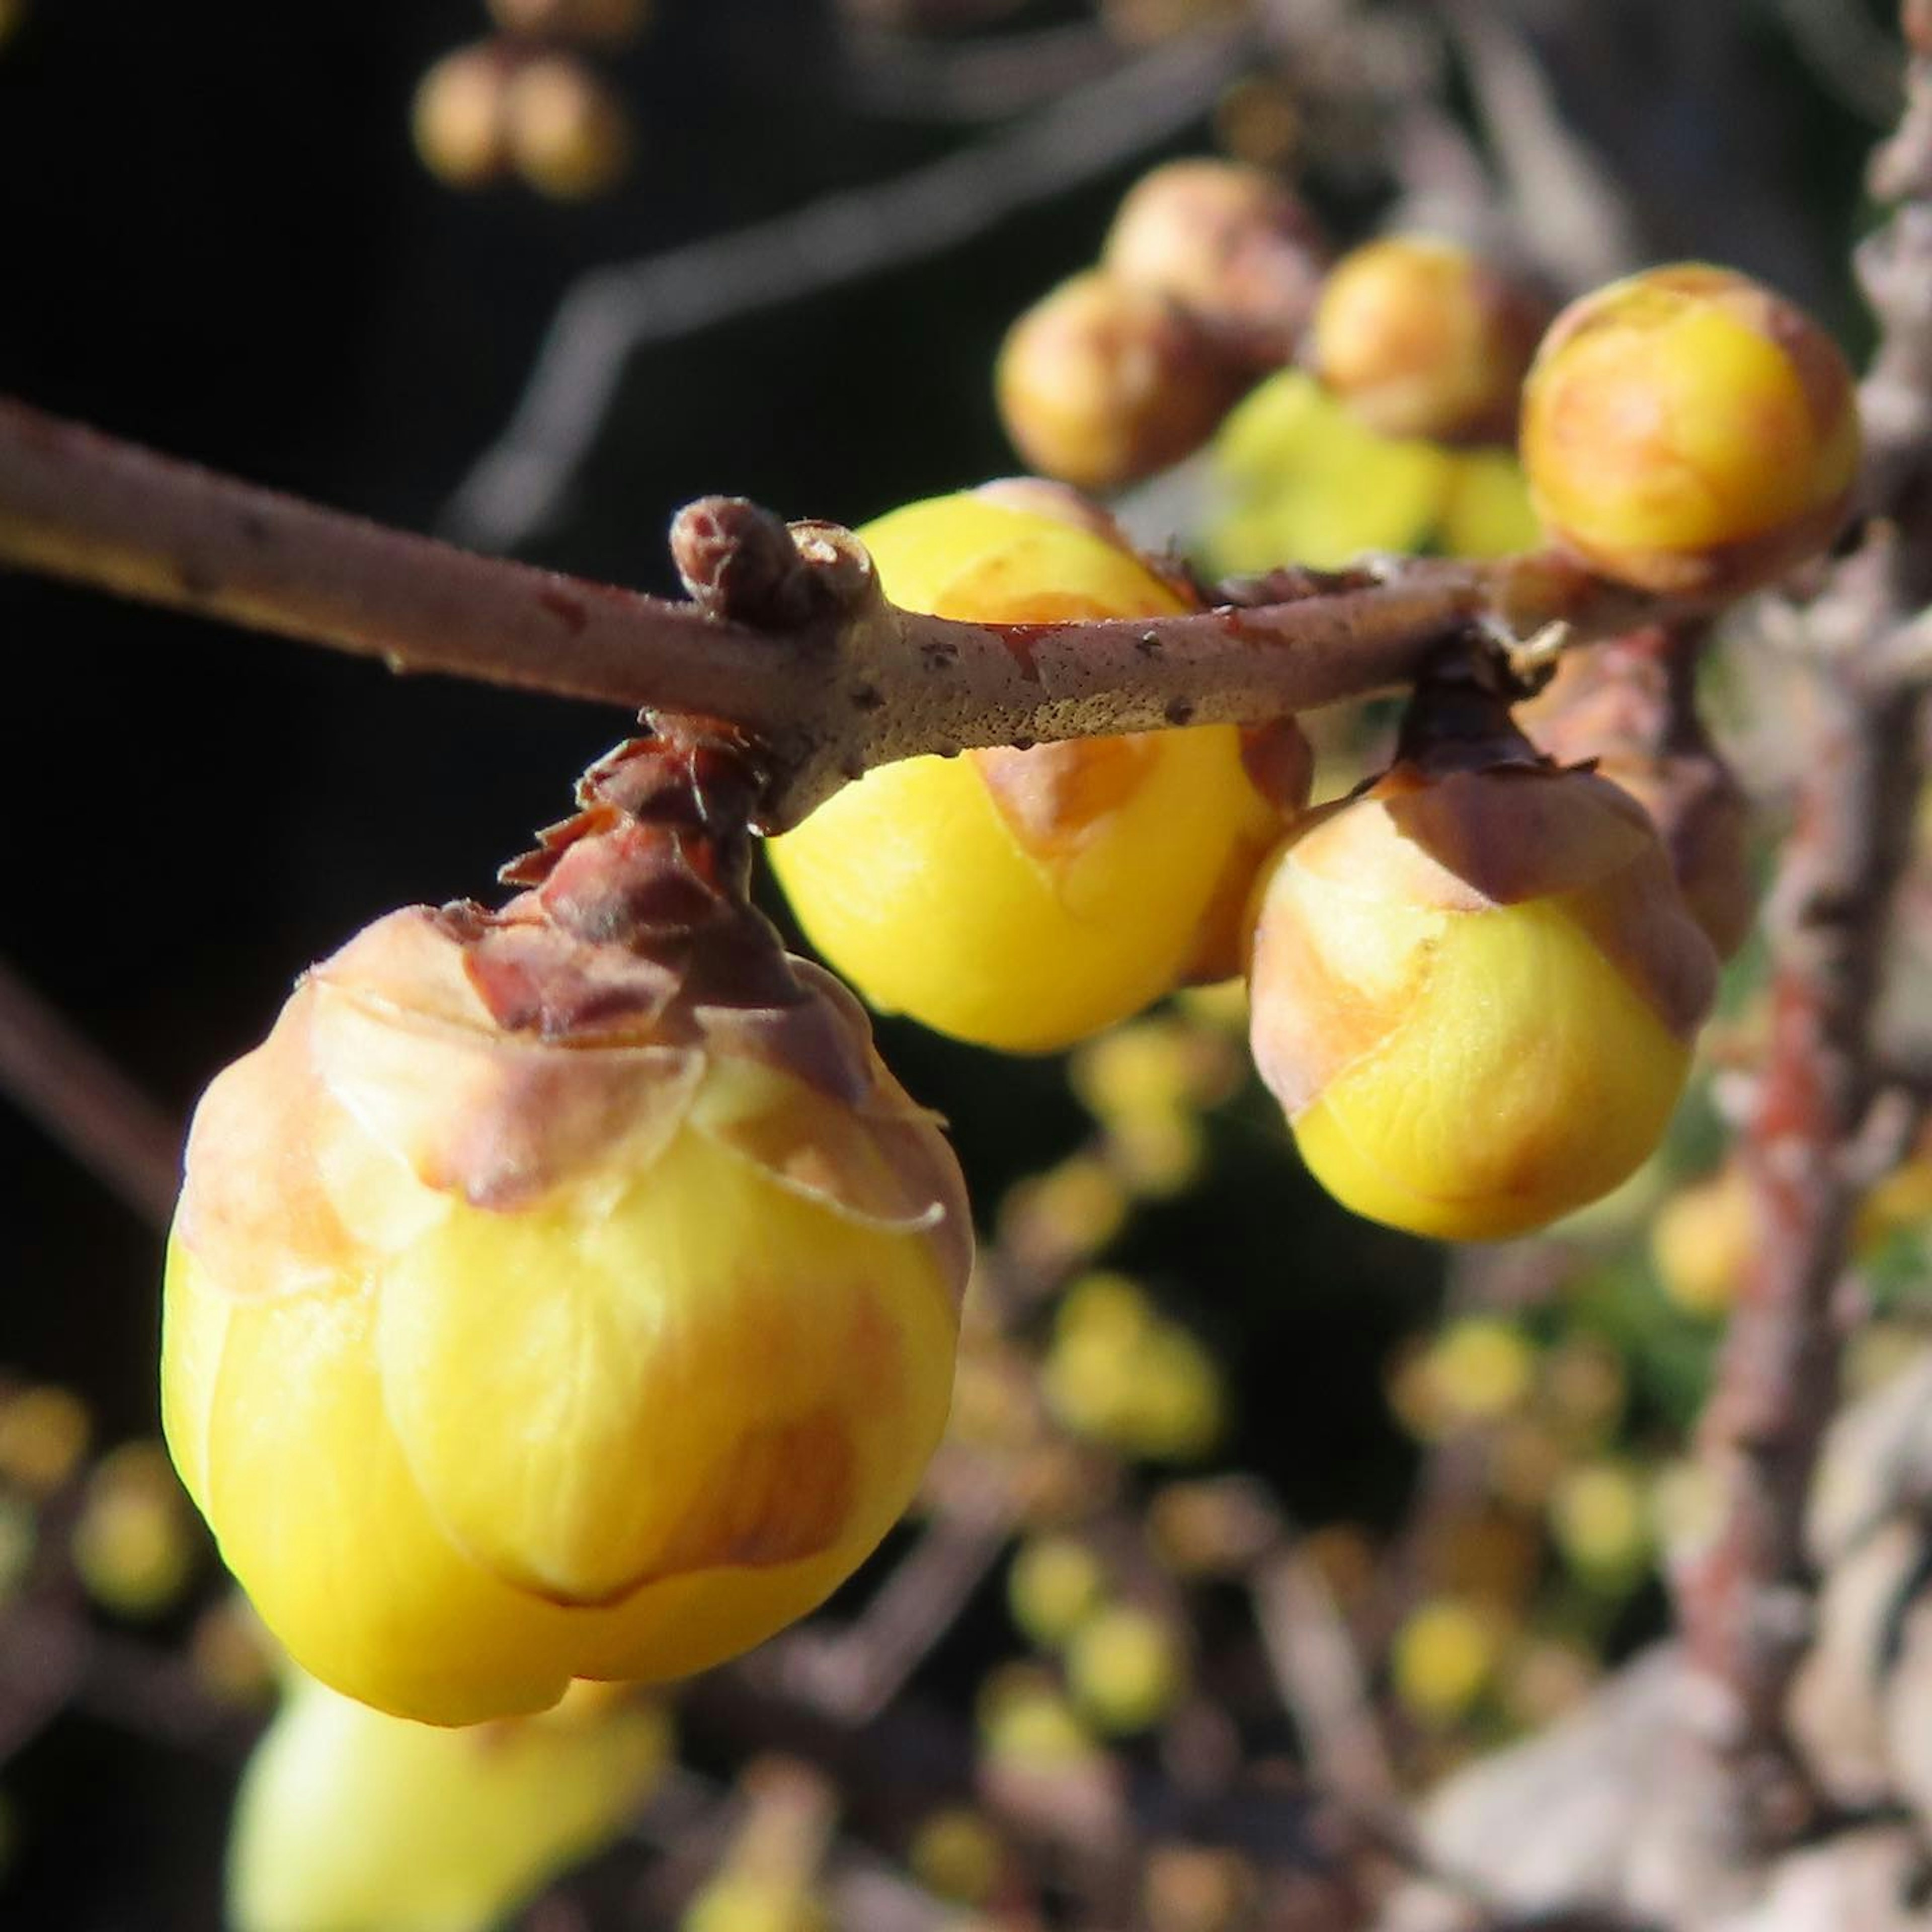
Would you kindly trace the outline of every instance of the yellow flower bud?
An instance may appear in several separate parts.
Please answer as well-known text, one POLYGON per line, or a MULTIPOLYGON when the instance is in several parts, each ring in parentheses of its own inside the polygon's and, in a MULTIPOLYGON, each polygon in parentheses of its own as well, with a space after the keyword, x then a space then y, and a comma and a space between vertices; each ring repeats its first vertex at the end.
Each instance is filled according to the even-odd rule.
POLYGON ((1124 197, 1103 247, 1102 266, 1120 280, 1165 294, 1188 309, 1236 355, 1260 370, 1280 366, 1291 358, 1315 301, 1324 250, 1317 224, 1299 200, 1279 179, 1258 169, 1212 158, 1169 162, 1144 176, 1124 197))
POLYGON ((1469 248, 1448 239, 1400 235, 1368 244, 1348 254, 1328 277, 1313 316, 1310 359, 1320 380, 1372 428, 1384 435, 1447 442, 1507 439, 1515 422, 1522 383, 1548 311, 1535 298, 1469 248))
POLYGON ((1344 1204, 1372 1219, 1440 1238, 1486 1240, 1530 1230, 1607 1192, 1637 1166, 1660 1139, 1688 1070, 1690 1040, 1714 992, 1715 964, 1708 943, 1685 911, 1650 821, 1628 796, 1587 772, 1508 763, 1432 776, 1405 760, 1360 796, 1306 815, 1263 880, 1251 968, 1253 1047, 1258 1067, 1287 1112, 1309 1168, 1344 1204))
POLYGON ((59 1386, 39 1384, 0 1397, 0 1476, 35 1496, 49 1495, 62 1487, 73 1476, 86 1453, 93 1424, 86 1406, 77 1395, 59 1386))
POLYGON ((1172 1627, 1153 1612, 1133 1606, 1118 1604, 1087 1619, 1073 1634, 1065 1658, 1069 1684, 1077 1708, 1104 1734, 1123 1736, 1147 1730, 1166 1718, 1186 1690, 1189 1672, 1184 1649, 1172 1627))
POLYGON ((300 1678, 254 1753, 242 1786, 230 1849, 229 1899, 236 1932, 487 1932, 550 1877, 609 1842, 658 1779, 669 1756, 669 1730, 662 1713, 646 1706, 575 1694, 553 1712, 479 1729, 454 1732, 392 1718, 340 1696, 314 1681, 300 1678))
POLYGON ((436 62, 424 74, 417 88, 412 109, 412 134, 417 152, 424 165, 447 185, 466 189, 481 187, 500 177, 509 164, 505 107, 512 64, 494 46, 484 44, 456 50, 436 62))
POLYGON ((1550 1502, 1551 1529, 1558 1546, 1571 1564, 1587 1578, 1621 1586, 1648 1556, 1652 1540, 1649 1501, 1636 1472, 1619 1461, 1603 1460, 1584 1464, 1570 1471, 1558 1484, 1550 1502))
POLYGON ((907 1864, 916 1880, 934 1895, 965 1905, 982 1905, 993 1896, 1007 1862, 1001 1839, 986 1816, 976 1810, 957 1805, 936 1811, 922 1821, 908 1846, 907 1864))
POLYGON ((1000 350, 994 375, 997 403, 1009 437, 1029 466, 1085 490, 1113 490, 1172 465, 1203 445, 1244 386, 1245 376, 1217 347, 1201 323, 1166 295, 1096 270, 1074 277, 1049 293, 1015 322, 1000 350))
POLYGON ((1489 1686, 1501 1654, 1500 1634, 1496 1615, 1483 1606, 1450 1597, 1438 1597, 1424 1603, 1406 1620, 1393 1642, 1390 1663, 1394 1694, 1411 1714, 1425 1723, 1447 1724, 1462 1716, 1489 1686))
POLYGON ((504 134, 508 161, 530 186, 554 200, 573 202, 593 199, 614 186, 628 169, 635 141, 630 115, 622 98, 582 62, 571 56, 553 53, 530 62, 517 70, 508 84, 503 104, 504 134))
MULTIPOLYGON (((962 1038, 1014 1052, 1055 1050, 1135 1012, 1224 945, 1259 859, 1280 830, 1281 816, 1250 778, 1236 730, 1210 727, 904 760, 868 772, 769 846, 775 871, 813 945, 873 1004, 962 1038)), ((1175 613, 1184 608, 1177 592, 1136 558, 1083 526, 962 494, 904 508, 862 532, 888 595, 904 607, 960 619, 1021 623, 1175 613)))
POLYGON ((123 1444, 104 1459, 91 1475, 72 1534, 71 1552, 76 1572, 92 1598, 108 1610, 128 1617, 152 1616, 167 1608, 181 1593, 192 1572, 198 1542, 193 1516, 158 1443, 138 1442, 123 1444))
POLYGON ((1651 1252, 1660 1282, 1667 1298, 1688 1314, 1705 1318, 1726 1312, 1736 1294, 1755 1244, 1755 1218, 1751 1189, 1742 1169, 1728 1166, 1718 1173, 1681 1189, 1660 1209, 1652 1228, 1651 1252))
POLYGON ((1768 581, 1828 542, 1844 518, 1857 470, 1861 441, 1852 377, 1837 345, 1804 311, 1742 275, 1694 262, 1649 270, 1580 298, 1556 319, 1539 351, 1526 390, 1521 447, 1534 501, 1550 536, 1609 577, 1658 592, 1730 596, 1768 581))
POLYGON ((1534 1381, 1537 1359, 1534 1348, 1519 1325, 1506 1319, 1490 1316, 1467 1316, 1453 1322, 1431 1349, 1425 1360, 1442 1403, 1462 1423, 1485 1424, 1500 1421, 1521 1408, 1534 1381))
POLYGON ((454 1724, 544 1708, 572 1678, 656 1679, 684 1675, 750 1646, 815 1606, 860 1562, 908 1502, 944 1426, 970 1237, 957 1168, 940 1135, 877 1060, 862 1010, 827 975, 771 950, 758 1004, 554 926, 460 908, 398 912, 370 928, 302 982, 265 1044, 219 1076, 197 1111, 168 1273, 163 1359, 164 1421, 178 1470, 266 1622, 300 1663, 334 1687, 396 1714, 454 1724), (579 994, 590 1019, 562 1034, 503 1018, 532 982, 579 994))
POLYGON ((1014 1624, 1036 1645, 1045 1649, 1059 1649, 1100 1602, 1106 1588, 1106 1570, 1091 1548, 1076 1538, 1056 1534, 1033 1537, 1021 1545, 1015 1556, 1007 1578, 1007 1601, 1014 1624))

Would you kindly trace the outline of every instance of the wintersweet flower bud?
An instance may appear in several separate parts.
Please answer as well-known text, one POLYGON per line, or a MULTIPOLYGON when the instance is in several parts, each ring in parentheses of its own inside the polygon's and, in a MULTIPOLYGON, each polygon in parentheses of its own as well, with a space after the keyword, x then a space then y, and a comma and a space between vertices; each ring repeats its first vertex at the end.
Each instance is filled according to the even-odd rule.
MULTIPOLYGON (((874 1005, 972 1042, 1017 1052, 1056 1050, 1130 1015, 1195 971, 1226 972, 1249 884, 1282 824, 1280 810, 1258 787, 1269 776, 1233 728, 1211 726, 890 764, 849 785, 768 848, 776 874, 813 945, 874 1005)), ((961 494, 902 508, 862 531, 888 596, 904 607, 957 618, 1021 623, 1173 613, 1186 608, 1178 589, 1086 524, 961 494)))
POLYGON ((552 1712, 478 1729, 453 1732, 387 1716, 298 1676, 286 1701, 253 1755, 241 1790, 228 1857, 230 1916, 237 1932, 487 1932, 550 1877, 608 1843, 657 1780, 669 1759, 669 1726, 656 1708, 581 1684, 552 1712))
POLYGON ((1323 286, 1312 325, 1310 362, 1322 382, 1372 428, 1384 435, 1445 442, 1506 440, 1514 428, 1522 384, 1549 310, 1534 295, 1469 248, 1450 240, 1396 235, 1354 250, 1335 267, 1323 286))
POLYGON ((1654 830, 1640 806, 1600 777, 1540 764, 1520 740, 1526 758, 1448 770, 1406 757, 1362 794, 1306 815, 1258 888, 1252 970, 1252 1043, 1259 1070, 1286 1111, 1307 1166, 1332 1194, 1360 1214, 1419 1234, 1454 1239, 1495 1239, 1542 1226, 1616 1186, 1658 1144, 1685 1077, 1692 1038, 1714 995, 1716 964, 1708 943, 1686 911, 1654 830))
POLYGON ((1062 284, 1016 320, 1000 349, 995 370, 995 394, 1003 423, 1016 448, 1030 466, 1084 490, 1114 490, 1171 466, 1204 444, 1245 385, 1246 375, 1222 353, 1202 325, 1168 296, 1100 272, 1087 272, 1062 284))
POLYGON ((414 908, 381 919, 302 981, 265 1043, 218 1078, 196 1112, 168 1274, 163 1361, 164 1420, 178 1468, 266 1622, 301 1664, 334 1687, 398 1714, 455 1724, 544 1708, 574 1678, 653 1680, 684 1675, 750 1646, 815 1606, 866 1557, 908 1502, 944 1426, 970 1234, 958 1168, 938 1130, 883 1068, 857 1004, 818 968, 784 958, 769 928, 691 859, 695 832, 641 821, 613 801, 654 770, 650 746, 628 747, 592 778, 585 810, 514 876, 544 881, 502 913, 414 908))
POLYGON ((1748 278, 1724 268, 1694 262, 1648 270, 1582 297, 1560 314, 1540 347, 1526 392, 1521 448, 1534 501, 1550 536, 1610 578, 1658 592, 1729 597, 1768 582, 1827 544, 1844 518, 1858 466, 1861 440, 1852 375, 1834 342, 1805 312, 1748 278))
POLYGON ((624 100, 586 64, 568 54, 544 55, 518 68, 508 86, 503 107, 505 139, 508 162, 531 188, 551 200, 573 202, 593 199, 614 187, 630 166, 635 140, 631 116, 624 100))
POLYGON ((487 43, 458 49, 434 63, 422 76, 412 106, 412 134, 418 155, 425 166, 447 184, 460 188, 480 188, 502 176, 509 163, 506 105, 514 64, 497 48, 487 43))
POLYGON ((1146 175, 1124 199, 1104 245, 1102 266, 1119 280, 1163 293, 1190 310, 1235 355, 1258 372, 1280 366, 1291 358, 1316 301, 1325 251, 1318 224, 1305 206, 1282 182, 1262 170, 1216 159, 1191 159, 1170 163, 1146 175))

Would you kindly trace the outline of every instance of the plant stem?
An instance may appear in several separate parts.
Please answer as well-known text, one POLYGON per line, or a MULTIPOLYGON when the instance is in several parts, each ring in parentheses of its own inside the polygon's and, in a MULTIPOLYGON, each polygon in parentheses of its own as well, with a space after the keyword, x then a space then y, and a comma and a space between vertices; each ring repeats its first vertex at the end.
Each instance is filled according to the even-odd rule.
MULTIPOLYGON (((794 526, 797 571, 813 581, 814 595, 790 598, 784 622, 752 621, 727 598, 682 604, 470 553, 220 476, 10 402, 0 401, 0 562, 382 660, 398 672, 440 672, 622 706, 724 718, 765 746, 777 777, 768 822, 788 824, 848 778, 898 758, 1207 722, 1252 724, 1401 684, 1444 638, 1479 620, 1516 634, 1558 621, 1588 637, 1623 629, 1654 607, 1552 556, 1393 563, 1379 572, 1286 573, 1256 602, 1176 616, 1040 625, 979 626, 902 611, 880 597, 857 540, 833 524, 794 526)), ((775 520, 736 500, 708 500, 681 514, 680 526, 700 524, 714 550, 769 539, 775 520)))

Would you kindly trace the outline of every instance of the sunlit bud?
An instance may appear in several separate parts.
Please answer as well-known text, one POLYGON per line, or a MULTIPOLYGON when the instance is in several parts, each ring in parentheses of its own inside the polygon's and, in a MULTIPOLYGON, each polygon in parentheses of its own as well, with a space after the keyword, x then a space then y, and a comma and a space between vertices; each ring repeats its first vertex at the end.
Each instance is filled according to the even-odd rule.
POLYGON ((1470 1424, 1498 1421, 1519 1409, 1527 1398, 1534 1378, 1538 1358, 1534 1346, 1517 1324, 1501 1317, 1472 1316, 1452 1322, 1431 1348, 1426 1360, 1443 1402, 1454 1417, 1470 1424))
POLYGON ((87 1450, 92 1426, 85 1403, 70 1390, 44 1384, 26 1388, 0 1397, 0 1476, 34 1496, 46 1496, 63 1486, 73 1477, 87 1450))
MULTIPOLYGON (((1256 868, 1283 818, 1258 787, 1233 728, 1205 727, 898 761, 850 784, 768 848, 778 879, 813 944, 876 1006, 972 1041, 1018 1052, 1054 1050, 1130 1016, 1173 986, 1233 922, 1256 868)), ((1133 556, 1081 524, 964 494, 908 506, 862 531, 887 595, 902 606, 958 619, 1024 623, 1174 613, 1185 608, 1174 588, 1133 556)))
POLYGON ((482 187, 506 172, 509 161, 506 103, 514 64, 493 45, 485 44, 460 49, 440 58, 426 71, 417 88, 412 110, 412 133, 417 152, 425 167, 448 184, 462 188, 482 187))
POLYGON ((1734 1299, 1755 1246, 1755 1218, 1751 1187, 1742 1170, 1730 1165, 1675 1193, 1659 1210, 1652 1228, 1651 1253, 1660 1283, 1667 1298, 1688 1314, 1704 1319, 1726 1312, 1734 1299))
POLYGON ((1620 1462, 1606 1460, 1584 1464, 1568 1472, 1558 1484, 1550 1502, 1550 1527, 1558 1547, 1573 1567, 1585 1576, 1614 1586, 1622 1584, 1648 1558, 1652 1542, 1649 1504, 1643 1484, 1634 1469, 1620 1462))
POLYGON ((1001 1838, 986 1816, 977 1810, 955 1805, 934 1813, 922 1821, 913 1835, 907 1850, 907 1865, 918 1882, 936 1896, 968 1906, 985 1904, 998 1886, 1007 1858, 1001 1838))
POLYGON ((1492 1239, 1534 1228, 1609 1191, 1633 1171, 1660 1140, 1688 1071, 1690 1042, 1715 991, 1715 962, 1708 942, 1685 910, 1650 820, 1628 796, 1587 772, 1511 759, 1434 764, 1406 756, 1364 794, 1304 815, 1259 888, 1250 979, 1256 1064, 1288 1114, 1305 1162, 1328 1190, 1355 1211, 1418 1234, 1456 1239, 1492 1239))
POLYGON ((1102 1600, 1106 1586, 1106 1570, 1091 1548, 1076 1538, 1063 1534, 1030 1538, 1016 1551, 1007 1578, 1007 1602, 1015 1624, 1038 1647, 1052 1651, 1060 1648, 1102 1600))
POLYGON ((1235 1928, 1249 1924, 1258 1888, 1255 1871, 1246 1858, 1234 1851, 1202 1846, 1174 1844, 1156 1846, 1148 1855, 1142 1878, 1142 1904, 1148 1932, 1235 1932, 1235 1928))
POLYGON ((1299 200, 1277 178, 1260 170, 1218 159, 1195 159, 1168 163, 1144 176, 1125 197, 1106 241, 1102 268, 1120 280, 1165 294, 1190 310, 1234 353, 1260 372, 1290 359, 1316 301, 1325 251, 1317 223, 1299 200))
POLYGON ((1522 384, 1548 313, 1544 304, 1512 278, 1464 245, 1442 238, 1399 236, 1370 243, 1342 258, 1324 283, 1312 322, 1309 362, 1323 382, 1374 428, 1386 435, 1446 442, 1507 440, 1514 427, 1522 384))
POLYGON ((1204 444, 1244 386, 1245 376, 1198 320, 1167 295, 1092 270, 1064 282, 1016 320, 1000 347, 995 368, 995 394, 1002 421, 1014 446, 1030 466, 1083 489, 1111 492, 1171 466, 1204 444))
POLYGON ((572 202, 592 199, 611 188, 628 169, 634 145, 634 132, 628 110, 609 86, 580 62, 568 55, 549 55, 518 68, 510 82, 504 104, 506 141, 509 162, 528 184, 550 199, 572 202))
POLYGON ((1526 388, 1521 446, 1534 500, 1549 535, 1607 576, 1656 591, 1727 597, 1770 581, 1828 543, 1844 519, 1859 460, 1859 431, 1852 377, 1838 346, 1804 311, 1741 274, 1695 262, 1648 270, 1580 298, 1558 317, 1540 349, 1526 388))
POLYGON ((1445 1596, 1424 1603, 1405 1621, 1393 1642, 1390 1658, 1392 1684, 1396 1696, 1412 1717, 1425 1724, 1448 1724, 1462 1716, 1491 1683, 1501 1653, 1501 1634, 1492 1612, 1480 1605, 1445 1596))
POLYGON ((490 14, 506 33, 610 47, 626 46, 638 38, 651 14, 651 0, 488 0, 490 14))
POLYGON ((1078 1708, 1100 1730, 1108 1736, 1129 1736, 1150 1728, 1166 1717, 1187 1688, 1188 1672, 1186 1652, 1177 1634, 1166 1620, 1145 1610, 1124 1603, 1101 1610, 1084 1622, 1073 1635, 1065 1652, 1068 1683, 1078 1708))
POLYGON ((124 1444, 104 1457, 91 1473, 72 1533, 70 1551, 76 1572, 91 1597, 101 1606, 124 1617, 150 1617, 166 1609, 177 1598, 190 1576, 199 1541, 191 1510, 159 1443, 124 1444))
MULTIPOLYGON (((684 1675, 748 1647, 816 1605, 867 1556, 909 1500, 943 1429, 970 1236, 958 1172, 940 1134, 878 1062, 862 1010, 819 968, 784 958, 766 929, 726 898, 710 927, 679 928, 663 958, 568 926, 604 865, 647 846, 646 826, 614 814, 550 851, 549 883, 506 911, 406 910, 377 922, 302 981, 266 1043, 218 1078, 196 1112, 168 1272, 163 1358, 164 1420, 178 1469, 267 1624, 301 1664, 342 1690, 397 1714, 459 1724, 548 1706, 573 1677, 656 1679, 684 1675)), ((699 890, 695 874, 658 880, 660 912, 699 890)))
POLYGON ((608 1843, 658 1779, 670 1755, 668 1725, 655 1708, 603 1696, 570 1698, 544 1716, 455 1732, 388 1717, 300 1678, 255 1751, 242 1786, 230 1848, 230 1916, 238 1932, 487 1932, 551 1876, 608 1843))

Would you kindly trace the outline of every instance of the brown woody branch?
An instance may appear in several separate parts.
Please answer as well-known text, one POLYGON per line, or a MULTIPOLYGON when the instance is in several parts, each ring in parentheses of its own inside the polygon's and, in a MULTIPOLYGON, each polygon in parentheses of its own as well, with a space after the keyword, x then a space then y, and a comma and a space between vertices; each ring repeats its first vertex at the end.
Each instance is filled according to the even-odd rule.
POLYGON ((1814 1805, 1784 1736, 1786 1694, 1810 1635, 1813 1587, 1804 1538, 1805 1504, 1822 1437, 1835 1402, 1853 1220, 1869 1165, 1858 1156, 1886 1073, 1874 1035, 1893 902, 1910 856, 1912 808, 1924 771, 1918 719, 1926 663, 1911 644, 1932 591, 1932 58, 1912 62, 1906 121, 1874 164, 1874 189, 1900 203, 1859 263, 1882 328, 1880 346, 1860 398, 1868 430, 1868 535, 1808 614, 1816 668, 1796 825, 1774 898, 1771 1034, 1767 1060, 1741 1151, 1753 1188, 1758 1234, 1701 1430, 1701 1450, 1720 1490, 1716 1533, 1681 1568, 1676 1582, 1690 1664, 1712 1694, 1712 1742, 1732 1769, 1731 1816, 1719 1823, 1731 1846, 1785 1836, 1808 1823, 1814 1805))
POLYGON ((836 524, 782 526, 739 499, 708 499, 680 514, 673 545, 699 600, 681 604, 460 550, 165 458, 16 403, 0 402, 0 565, 31 568, 126 596, 381 659, 398 672, 440 672, 625 706, 725 718, 765 746, 775 775, 768 822, 790 824, 844 781, 877 765, 916 754, 1202 723, 1254 724, 1403 683, 1443 638, 1477 622, 1516 636, 1557 622, 1586 637, 1624 629, 1656 607, 1546 554, 1483 563, 1420 560, 1337 574, 1291 572, 1246 587, 1241 602, 1185 616, 1040 625, 976 625, 905 612, 883 599, 858 540, 836 524))

